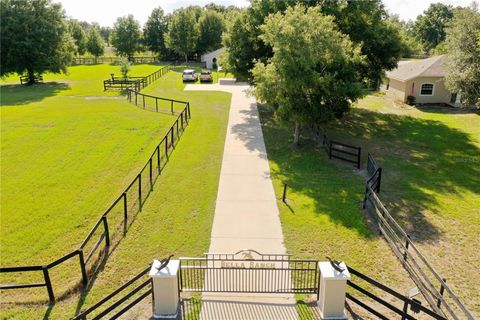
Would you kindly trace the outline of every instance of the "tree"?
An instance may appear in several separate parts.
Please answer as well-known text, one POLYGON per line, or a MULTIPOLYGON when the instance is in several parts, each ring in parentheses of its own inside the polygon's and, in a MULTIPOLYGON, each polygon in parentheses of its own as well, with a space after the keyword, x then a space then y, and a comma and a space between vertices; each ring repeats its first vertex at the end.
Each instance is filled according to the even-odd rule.
POLYGON ((475 7, 462 9, 456 10, 454 17, 446 30, 446 40, 445 44, 448 54, 445 65, 446 72, 445 83, 447 88, 452 92, 461 92, 462 102, 472 105, 476 104, 480 106, 480 13, 475 10, 475 7))
POLYGON ((22 74, 27 72, 29 79, 29 83, 34 83, 35 74, 41 74, 48 71, 54 73, 67 72, 67 66, 71 63, 75 49, 73 41, 67 29, 63 10, 60 4, 53 4, 48 0, 1 0, 0 7, 1 48, 0 53, 0 76, 5 76, 12 73, 22 74))
POLYGON ((428 9, 421 15, 417 17, 414 26, 414 32, 417 38, 422 42, 424 50, 427 52, 433 49, 438 45, 445 40, 445 30, 446 25, 453 16, 453 10, 451 6, 440 3, 435 3, 430 5, 428 9))
POLYGON ((250 71, 256 59, 265 62, 271 57, 273 53, 270 47, 263 42, 260 38, 262 31, 258 28, 269 14, 283 11, 288 7, 298 3, 319 8, 323 14, 334 16, 336 24, 341 32, 348 35, 355 44, 361 45, 362 54, 366 56, 366 64, 361 65, 361 76, 367 84, 375 87, 379 84, 385 70, 394 69, 404 50, 404 45, 397 29, 390 21, 381 0, 349 1, 307 0, 253 0, 251 6, 240 15, 230 24, 224 37, 224 45, 228 48, 229 54, 228 60, 237 76, 251 76, 250 71))
POLYGON ((98 30, 97 29, 92 27, 89 31, 87 37, 87 42, 86 46, 88 51, 89 52, 96 57, 100 56, 104 54, 104 47, 105 45, 103 40, 98 30))
POLYGON ((324 123, 335 118, 341 117, 349 108, 350 104, 362 95, 361 85, 358 80, 356 66, 361 63, 363 58, 360 53, 360 48, 352 43, 347 36, 338 31, 333 17, 323 15, 318 7, 306 9, 304 6, 298 5, 285 10, 285 14, 277 13, 267 18, 262 28, 262 40, 273 48, 274 54, 268 63, 257 62, 253 70, 253 74, 255 85, 254 93, 258 99, 266 102, 275 108, 277 117, 284 121, 294 124, 294 144, 298 145, 301 125, 324 123))
POLYGON ((85 53, 86 49, 86 36, 85 32, 83 28, 79 22, 75 20, 70 20, 68 24, 70 34, 71 34, 74 40, 75 45, 76 49, 76 54, 82 55, 85 53))
POLYGON ((118 18, 114 25, 111 43, 115 47, 118 54, 124 56, 128 57, 129 60, 132 60, 133 55, 138 49, 140 45, 141 34, 140 25, 134 18, 132 14, 127 16, 118 18))
POLYGON ((156 53, 160 55, 164 55, 166 51, 164 35, 168 30, 168 22, 163 10, 161 7, 153 9, 144 27, 144 43, 151 51, 156 53))
POLYGON ((204 10, 198 22, 198 29, 199 35, 197 45, 197 51, 201 54, 218 49, 222 46, 222 35, 225 29, 224 21, 222 15, 215 11, 211 10, 204 10))
POLYGON ((195 27, 196 23, 195 15, 194 11, 188 9, 182 9, 175 11, 171 19, 165 39, 165 43, 166 47, 183 56, 188 63, 188 55, 195 52, 195 47, 198 36, 197 31, 195 27))

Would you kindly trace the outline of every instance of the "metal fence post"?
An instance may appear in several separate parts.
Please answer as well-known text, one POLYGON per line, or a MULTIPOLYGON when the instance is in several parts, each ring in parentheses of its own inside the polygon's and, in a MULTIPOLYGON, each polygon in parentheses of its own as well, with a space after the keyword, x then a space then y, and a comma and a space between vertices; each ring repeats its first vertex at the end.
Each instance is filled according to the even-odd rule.
POLYGON ((282 199, 283 202, 286 203, 287 185, 285 182, 284 185, 282 199))
POLYGON ((49 297, 49 301, 51 305, 52 304, 55 302, 55 298, 53 290, 52 285, 49 274, 49 271, 47 266, 42 266, 42 269, 49 297))
POLYGON ((171 138, 172 147, 174 147, 175 143, 174 145, 174 137, 173 126, 170 128, 171 138))
POLYGON ((179 136, 179 122, 177 117, 176 123, 175 121, 177 135, 177 139, 179 136))
POLYGON ((158 112, 158 98, 155 99, 156 103, 156 112, 158 112))
POLYGON ((82 277, 82 282, 85 287, 88 283, 88 278, 85 263, 83 251, 83 249, 78 249, 79 260, 81 269, 82 277))
POLYGON ((142 95, 143 101, 143 109, 145 109, 145 97, 146 96, 142 95))

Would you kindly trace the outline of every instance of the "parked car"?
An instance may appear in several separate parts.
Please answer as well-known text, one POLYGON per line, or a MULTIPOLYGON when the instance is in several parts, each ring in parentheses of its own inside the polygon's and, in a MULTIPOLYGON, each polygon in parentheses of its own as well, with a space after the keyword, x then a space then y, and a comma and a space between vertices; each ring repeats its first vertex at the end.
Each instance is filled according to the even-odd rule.
POLYGON ((200 82, 213 82, 213 77, 211 71, 205 69, 201 71, 200 76, 200 82))
POLYGON ((196 71, 192 69, 186 69, 183 71, 182 78, 183 82, 190 81, 196 81, 198 77, 196 71))

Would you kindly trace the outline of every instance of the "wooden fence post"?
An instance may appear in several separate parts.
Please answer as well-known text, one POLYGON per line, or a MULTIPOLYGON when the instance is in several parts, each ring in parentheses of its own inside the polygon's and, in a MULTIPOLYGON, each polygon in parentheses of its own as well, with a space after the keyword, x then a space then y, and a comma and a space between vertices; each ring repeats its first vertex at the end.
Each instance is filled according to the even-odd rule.
POLYGON ((171 113, 173 114, 174 113, 173 104, 174 103, 172 99, 171 102, 171 113))
POLYGON ((156 103, 156 112, 158 112, 158 98, 155 99, 156 103))
POLYGON ((403 257, 404 263, 405 264, 407 260, 408 256, 408 252, 410 240, 410 236, 408 234, 407 237, 405 241, 406 241, 405 244, 405 249, 403 257))
MULTIPOLYGON (((440 290, 439 292, 442 297, 443 297, 444 292, 445 288, 442 282, 441 285, 440 290)), ((441 302, 442 302, 440 298, 438 298, 437 301, 437 307, 441 308, 441 302)), ((447 280, 445 278, 441 279, 446 283, 447 280)))
POLYGON ((110 245, 109 231, 107 217, 105 214, 102 218, 104 226, 105 232, 105 243, 108 248, 110 245))
POLYGON ((79 260, 81 269, 82 277, 82 282, 85 287, 88 283, 88 278, 85 263, 83 251, 83 249, 78 249, 79 260))
POLYGON ((173 125, 170 129, 171 135, 171 139, 172 147, 176 146, 175 145, 174 142, 174 138, 173 125))
POLYGON ((329 141, 328 146, 328 151, 329 159, 333 158, 332 157, 332 143, 333 142, 329 141))
POLYGON ((49 296, 49 300, 50 304, 53 304, 55 302, 55 298, 53 290, 52 285, 49 274, 49 271, 47 266, 42 266, 42 269, 48 294, 49 296))
POLYGON ((152 162, 152 158, 150 158, 149 161, 149 174, 150 182, 151 190, 153 190, 153 173, 152 162))
POLYGON ((157 148, 157 163, 158 171, 158 175, 160 175, 161 171, 161 164, 160 159, 161 161, 160 152, 160 145, 158 145, 157 148))
POLYGON ((285 182, 284 185, 282 199, 283 202, 286 203, 287 185, 285 182))
POLYGON ((145 109, 145 97, 146 96, 142 95, 143 101, 143 109, 145 109))
POLYGON ((128 220, 128 212, 127 199, 127 195, 125 191, 123 194, 124 216, 124 233, 126 233, 127 226, 128 220))
POLYGON ((358 147, 357 162, 357 169, 360 169, 361 155, 361 147, 358 147))
POLYGON ((138 183, 139 181, 138 188, 139 205, 139 211, 143 210, 142 209, 142 186, 141 177, 141 173, 139 173, 137 177, 138 177, 138 183))

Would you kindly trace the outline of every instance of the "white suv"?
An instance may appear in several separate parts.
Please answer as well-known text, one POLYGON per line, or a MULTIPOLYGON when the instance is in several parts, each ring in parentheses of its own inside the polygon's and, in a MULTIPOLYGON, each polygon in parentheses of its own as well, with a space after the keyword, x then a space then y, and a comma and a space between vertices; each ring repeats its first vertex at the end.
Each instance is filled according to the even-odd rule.
POLYGON ((186 69, 183 71, 182 78, 183 82, 190 81, 197 81, 197 73, 192 69, 186 69))

